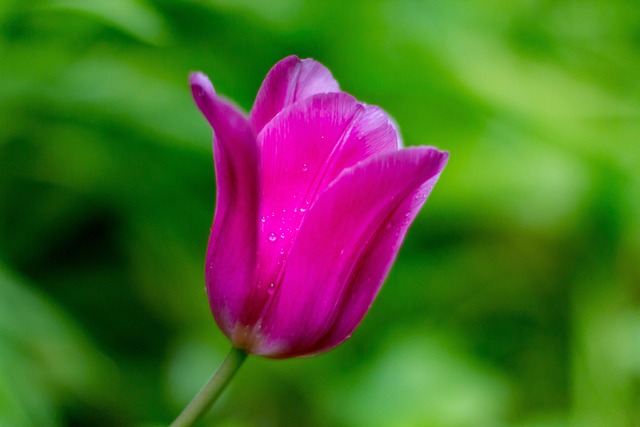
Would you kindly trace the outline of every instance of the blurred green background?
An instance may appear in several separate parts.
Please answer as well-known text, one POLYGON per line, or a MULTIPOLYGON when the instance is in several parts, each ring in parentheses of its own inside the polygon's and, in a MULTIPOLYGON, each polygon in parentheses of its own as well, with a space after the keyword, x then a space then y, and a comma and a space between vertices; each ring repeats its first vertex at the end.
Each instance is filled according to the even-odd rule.
POLYGON ((170 0, 1 0, 0 5, 0 426, 152 426, 170 423, 218 365, 230 346, 211 318, 203 287, 204 255, 215 199, 210 130, 191 100, 186 76, 196 69, 209 74, 218 91, 248 110, 267 69, 288 54, 317 58, 331 69, 343 88, 365 102, 381 105, 399 122, 406 145, 435 145, 452 153, 449 165, 410 233, 381 294, 353 338, 334 351, 316 358, 282 361, 250 358, 203 425, 247 426, 430 427, 640 427, 640 8, 636 0, 416 1, 170 0))

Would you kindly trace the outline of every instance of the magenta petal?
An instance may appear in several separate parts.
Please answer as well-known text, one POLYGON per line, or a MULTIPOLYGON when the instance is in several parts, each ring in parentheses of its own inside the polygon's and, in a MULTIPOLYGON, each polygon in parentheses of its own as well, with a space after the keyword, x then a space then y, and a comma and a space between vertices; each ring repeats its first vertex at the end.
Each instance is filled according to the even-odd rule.
POLYGON ((250 120, 258 133, 270 120, 288 105, 316 94, 323 93, 340 92, 339 86, 328 69, 312 59, 301 60, 295 56, 290 56, 277 63, 268 73, 258 93, 252 110, 250 114, 250 120))
POLYGON ((214 134, 213 146, 217 187, 216 208, 213 225, 210 236, 206 262, 206 287, 212 311, 221 329, 234 341, 234 328, 241 319, 247 298, 253 283, 256 259, 258 198, 258 155, 255 143, 255 134, 248 120, 235 108, 217 97, 213 87, 207 77, 200 73, 193 73, 190 77, 192 92, 197 105, 213 128, 214 134))
POLYGON ((266 214, 272 213, 269 209, 301 207, 305 208, 344 170, 374 155, 398 149, 398 134, 388 117, 380 107, 359 104, 351 95, 342 93, 314 95, 286 109, 259 133, 257 143, 261 153, 260 166, 263 206, 266 214))
POLYGON ((298 236, 292 246, 280 286, 265 313, 261 326, 262 334, 268 338, 253 352, 271 357, 291 357, 316 353, 332 347, 345 340, 362 318, 371 304, 394 260, 407 229, 435 183, 449 155, 432 148, 416 147, 399 151, 380 154, 344 171, 319 198, 302 223, 298 236))
POLYGON ((340 314, 322 340, 315 344, 313 354, 326 351, 338 345, 352 334, 370 307, 390 269, 408 229, 427 199, 448 159, 448 153, 434 153, 435 157, 440 157, 437 174, 430 178, 408 196, 391 214, 384 228, 380 228, 376 234, 368 243, 359 260, 351 274, 351 279, 343 291, 339 304, 335 311, 340 314))
POLYGON ((266 126, 258 137, 258 145, 261 151, 260 168, 261 192, 259 245, 258 292, 251 300, 257 302, 256 307, 263 305, 270 296, 269 292, 279 283, 284 266, 284 261, 297 234, 300 223, 317 198, 343 170, 377 153, 397 150, 397 133, 382 110, 374 106, 363 106, 347 93, 317 95, 299 102, 285 110, 266 126))

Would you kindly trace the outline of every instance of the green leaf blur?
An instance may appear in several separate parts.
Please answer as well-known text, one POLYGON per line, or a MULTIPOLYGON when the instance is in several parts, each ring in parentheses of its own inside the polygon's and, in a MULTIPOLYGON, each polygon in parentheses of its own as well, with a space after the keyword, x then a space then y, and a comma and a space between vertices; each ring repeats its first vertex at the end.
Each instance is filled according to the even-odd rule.
POLYGON ((222 360, 229 345, 210 315, 203 284, 203 263, 215 198, 210 129, 192 102, 187 80, 189 71, 204 70, 222 93, 248 110, 265 73, 280 59, 291 54, 315 58, 331 69, 343 88, 365 102, 382 106, 398 121, 406 145, 434 145, 451 152, 449 165, 411 230, 393 270, 372 309, 351 339, 334 351, 316 358, 282 361, 251 358, 202 425, 237 427, 279 426, 402 427, 638 427, 640 421, 640 8, 635 0, 418 1, 176 0, 5 0, 0 3, 0 426, 148 426, 169 424, 222 360))

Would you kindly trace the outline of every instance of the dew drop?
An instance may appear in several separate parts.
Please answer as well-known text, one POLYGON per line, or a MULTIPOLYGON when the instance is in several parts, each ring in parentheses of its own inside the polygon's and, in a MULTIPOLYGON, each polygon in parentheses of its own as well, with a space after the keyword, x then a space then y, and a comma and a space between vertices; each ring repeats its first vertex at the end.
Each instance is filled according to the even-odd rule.
POLYGON ((280 238, 283 238, 284 239, 286 235, 285 234, 284 232, 280 234, 280 238))
POLYGON ((308 164, 306 163, 304 163, 302 167, 302 171, 304 172, 308 171, 308 164))
POLYGON ((306 212, 306 208, 301 208, 298 210, 302 213, 306 212))
POLYGON ((271 233, 268 239, 269 241, 274 242, 277 240, 277 237, 275 233, 271 233))
POLYGON ((262 222, 260 223, 265 223, 266 221, 266 217, 264 216, 262 216, 260 220, 262 222))

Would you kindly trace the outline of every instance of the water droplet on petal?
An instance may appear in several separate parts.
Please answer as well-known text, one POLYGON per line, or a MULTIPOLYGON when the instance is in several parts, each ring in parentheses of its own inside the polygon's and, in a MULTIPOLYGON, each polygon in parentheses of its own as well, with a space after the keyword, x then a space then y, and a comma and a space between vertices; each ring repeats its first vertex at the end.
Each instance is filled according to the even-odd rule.
POLYGON ((308 167, 307 163, 304 163, 302 167, 302 171, 304 172, 308 171, 308 167))
POLYGON ((302 213, 306 212, 306 209, 305 208, 301 208, 298 210, 302 213))
POLYGON ((268 239, 269 241, 274 242, 277 240, 277 237, 275 233, 271 233, 268 239))
POLYGON ((266 217, 264 216, 262 216, 260 220, 262 222, 260 223, 265 223, 266 221, 266 217))
POLYGON ((286 236, 284 232, 280 234, 281 239, 282 238, 286 238, 284 237, 286 236))

